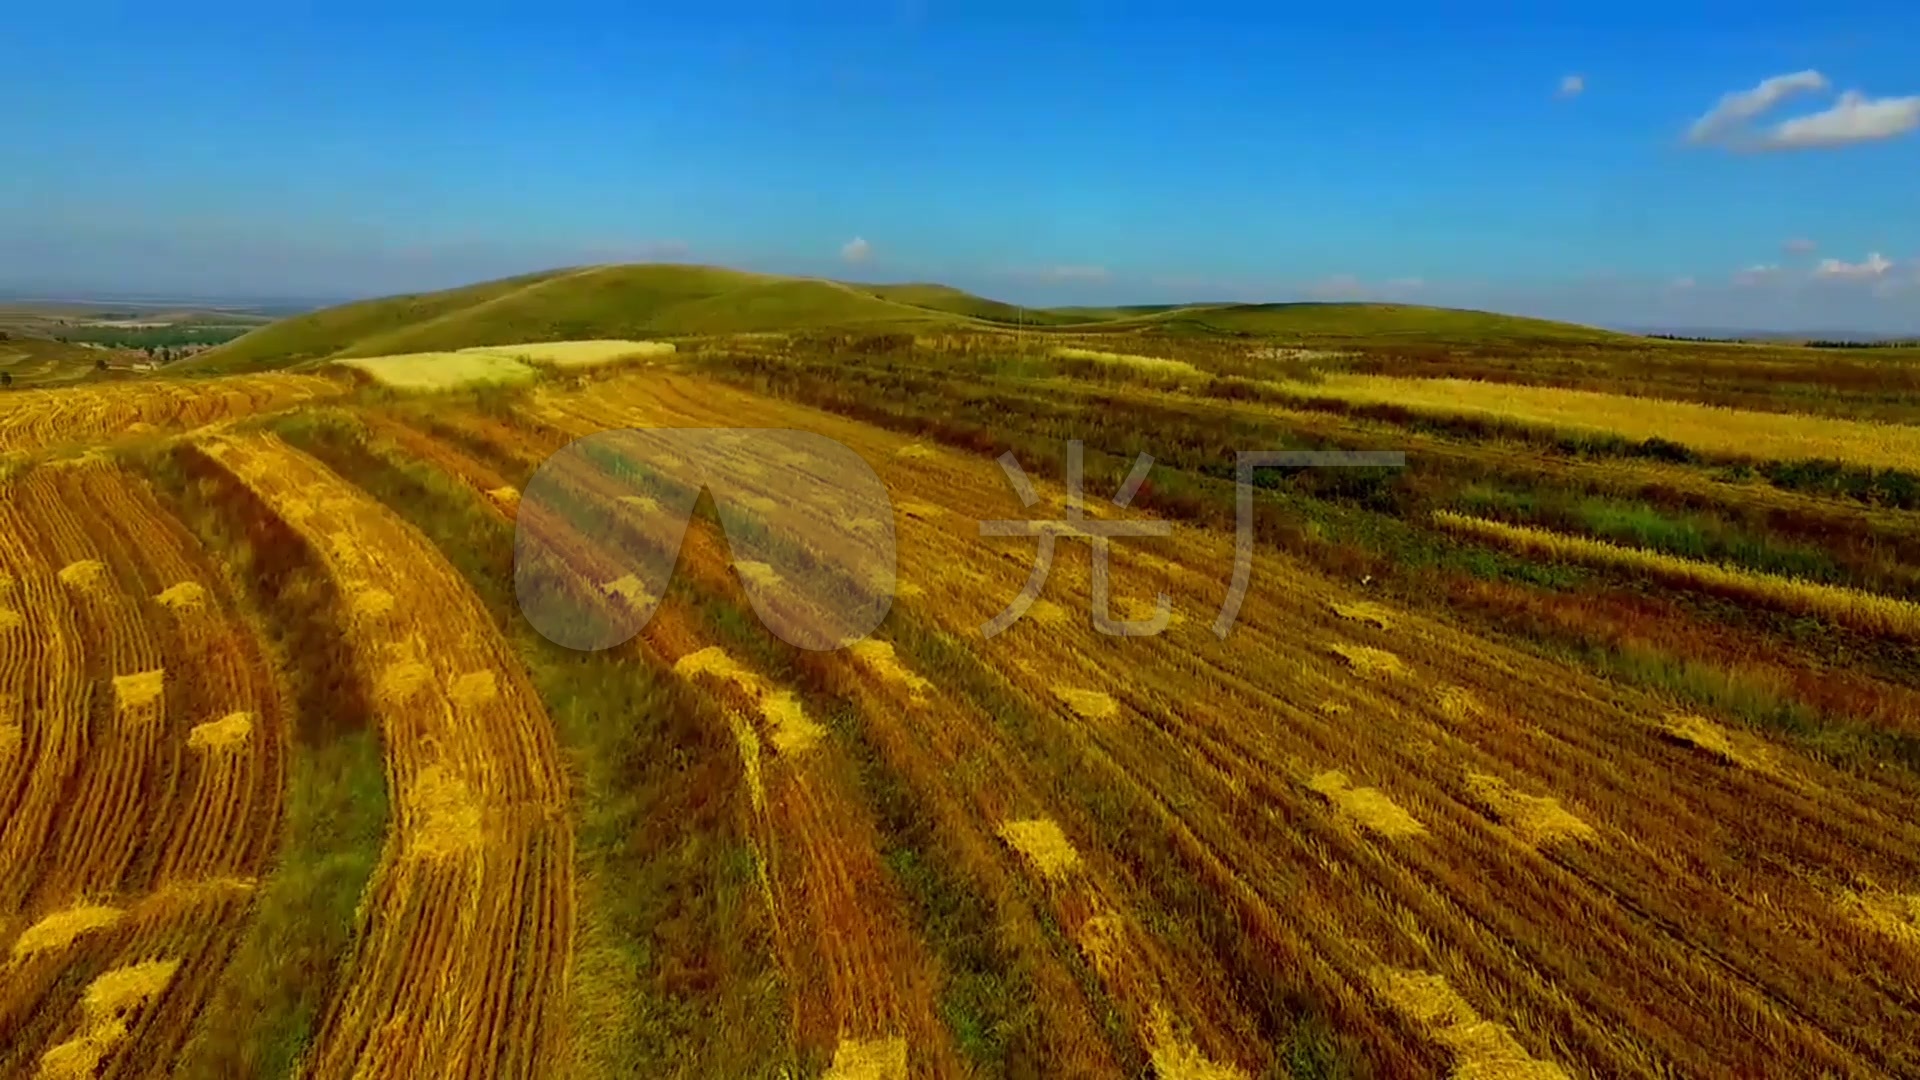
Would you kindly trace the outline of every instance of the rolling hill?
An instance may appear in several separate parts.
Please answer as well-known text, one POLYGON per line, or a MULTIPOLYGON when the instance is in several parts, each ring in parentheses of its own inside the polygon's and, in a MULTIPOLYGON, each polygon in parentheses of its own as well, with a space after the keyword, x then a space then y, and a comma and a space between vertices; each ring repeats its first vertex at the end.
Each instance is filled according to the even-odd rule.
POLYGON ((590 338, 643 338, 827 329, 861 332, 1000 331, 1019 325, 1072 332, 1121 331, 1323 339, 1405 337, 1441 342, 1502 340, 1561 344, 1626 337, 1585 327, 1481 312, 1382 304, 1297 303, 1042 309, 1024 308, 936 284, 862 285, 677 264, 645 264, 588 267, 540 273, 442 291, 358 302, 286 318, 172 368, 181 373, 213 374, 265 370, 329 358, 452 350, 470 346, 590 338))

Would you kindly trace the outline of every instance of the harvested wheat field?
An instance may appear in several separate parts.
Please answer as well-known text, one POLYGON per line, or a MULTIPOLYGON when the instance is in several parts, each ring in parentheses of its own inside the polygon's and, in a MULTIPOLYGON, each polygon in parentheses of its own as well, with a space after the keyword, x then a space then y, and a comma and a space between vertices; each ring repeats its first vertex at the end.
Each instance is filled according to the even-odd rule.
MULTIPOLYGON (((0 398, 0 756, 0 1074, 61 1076, 911 1078, 1920 1076, 1920 668, 1912 648, 1920 590, 1920 497, 1904 496, 1900 428, 1780 411, 1769 444, 1704 403, 1658 429, 1701 459, 1608 442, 1565 447, 1433 420, 1445 402, 1407 400, 1401 377, 1338 370, 1396 362, 1361 331, 1150 334, 1120 312, 1110 338, 962 326, 908 334, 930 310, 829 283, 691 276, 674 288, 746 291, 750 311, 854 303, 865 329, 700 337, 719 302, 705 292, 651 321, 629 311, 579 340, 485 345, 552 335, 575 321, 513 323, 520 306, 620 274, 600 267, 531 279, 412 325, 382 307, 377 335, 289 347, 302 364, 356 350, 372 383, 282 374, 104 384, 0 398), (1264 471, 1244 505, 1232 479, 1237 449, 1404 449, 1394 469, 1264 471), (1273 390, 1268 368, 1312 361, 1336 390, 1409 408, 1347 413, 1273 390), (1230 605, 1240 507, 1251 507, 1244 595, 1230 605)), ((1634 439, 1639 397, 1605 414, 1569 387, 1509 387, 1477 405, 1530 424, 1593 423, 1634 439)), ((1456 343, 1422 354, 1425 376, 1508 362, 1507 352, 1456 343)), ((1210 308, 1221 327, 1272 314, 1210 308)), ((666 294, 643 274, 628 298, 666 294)))

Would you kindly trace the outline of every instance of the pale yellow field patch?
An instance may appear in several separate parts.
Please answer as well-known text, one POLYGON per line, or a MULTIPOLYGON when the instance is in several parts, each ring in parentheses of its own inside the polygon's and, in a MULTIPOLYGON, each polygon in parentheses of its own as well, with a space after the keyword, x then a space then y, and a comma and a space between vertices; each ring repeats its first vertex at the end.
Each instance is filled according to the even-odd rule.
POLYGON ((564 368, 580 368, 621 361, 640 359, 657 359, 676 355, 676 346, 669 342, 611 339, 585 339, 471 347, 458 350, 462 353, 488 354, 564 368))
POLYGON ((1920 639, 1920 604, 1890 596, 1694 560, 1646 549, 1627 547, 1574 535, 1440 511, 1434 514, 1436 522, 1450 531, 1494 542, 1518 552, 1605 567, 1620 567, 1643 572, 1678 585, 1721 591, 1796 613, 1812 615, 1870 632, 1920 639))
POLYGON ((1353 787, 1345 774, 1335 769, 1315 774, 1306 785, 1325 798, 1341 816, 1350 820, 1367 830, 1388 838, 1402 838, 1420 835, 1426 832, 1425 826, 1378 789, 1363 787, 1353 787))
POLYGON ((1079 866, 1080 857, 1057 823, 1048 818, 1007 821, 997 831, 1005 842, 1028 861, 1042 877, 1055 880, 1062 879, 1079 866))
POLYGON ((1203 373, 1197 367, 1187 362, 1134 354, 1127 354, 1072 347, 1057 347, 1051 351, 1056 358, 1087 360, 1134 369, 1145 373, 1162 376, 1185 377, 1202 377, 1203 373))
POLYGON ((1660 438, 1704 452, 1744 458, 1760 457, 1787 460, 1837 460, 1874 467, 1920 470, 1920 427, 1787 413, 1750 411, 1694 403, 1571 389, 1455 379, 1424 379, 1377 375, 1332 374, 1319 383, 1278 382, 1269 385, 1304 399, 1332 398, 1354 404, 1390 404, 1433 415, 1488 416, 1551 429, 1615 434, 1633 440, 1660 438))
POLYGON ((395 389, 417 391, 447 390, 467 386, 494 384, 510 385, 531 382, 538 376, 535 369, 511 357, 485 352, 427 352, 338 360, 333 362, 363 372, 382 385, 395 389))
POLYGON ((606 583, 601 586, 603 592, 610 597, 618 597, 634 608, 643 608, 652 605, 656 600, 635 575, 630 574, 606 583))

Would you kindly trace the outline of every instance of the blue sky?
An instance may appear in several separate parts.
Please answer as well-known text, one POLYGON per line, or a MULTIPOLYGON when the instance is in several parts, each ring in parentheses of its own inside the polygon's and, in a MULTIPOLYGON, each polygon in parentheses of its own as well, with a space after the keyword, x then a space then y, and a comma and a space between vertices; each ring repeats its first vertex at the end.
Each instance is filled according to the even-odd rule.
POLYGON ((545 6, 509 18, 472 5, 442 8, 333 4, 303 14, 250 5, 30 6, 10 14, 0 95, 0 289, 344 297, 436 287, 555 265, 668 258, 861 280, 938 280, 1027 303, 1383 298, 1514 310, 1607 324, 1920 331, 1920 6, 1627 3, 1519 10, 1391 2, 1313 10, 1087 3, 1067 6, 898 0, 889 3, 545 6))

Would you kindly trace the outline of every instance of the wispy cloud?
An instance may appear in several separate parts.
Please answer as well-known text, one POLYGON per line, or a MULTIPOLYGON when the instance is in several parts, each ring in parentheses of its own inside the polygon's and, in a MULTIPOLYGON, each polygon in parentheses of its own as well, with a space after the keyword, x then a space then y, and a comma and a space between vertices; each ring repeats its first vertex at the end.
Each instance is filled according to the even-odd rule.
POLYGON ((1834 147, 1893 138, 1920 128, 1920 96, 1893 97, 1872 99, 1857 91, 1847 91, 1832 107, 1817 113, 1784 121, 1765 132, 1760 146, 1770 149, 1834 147))
POLYGON ((1792 255, 1804 255, 1809 254, 1817 250, 1817 243, 1809 238, 1801 237, 1787 239, 1782 246, 1786 253, 1792 255))
POLYGON ((1691 276, 1682 276, 1676 278, 1671 281, 1669 287, 1674 290, 1679 291, 1683 291, 1690 290, 1696 287, 1697 281, 1695 277, 1691 276))
POLYGON ((843 260, 850 263, 863 263, 869 261, 873 254, 873 247, 869 242, 860 237, 855 237, 841 246, 840 253, 843 260))
POLYGON ((1894 267, 1894 263, 1876 251, 1869 254, 1862 263, 1849 263, 1833 258, 1823 259, 1814 271, 1814 276, 1821 279, 1844 281, 1869 282, 1883 279, 1894 267))
POLYGON ((1831 82, 1819 71, 1807 70, 1768 78, 1751 89, 1729 93, 1690 126, 1687 135, 1689 143, 1743 151, 1769 151, 1836 147, 1894 138, 1920 128, 1920 96, 1872 98, 1857 90, 1848 90, 1824 110, 1756 128, 1754 122, 1793 96, 1830 90, 1831 82))
POLYGON ((1755 264, 1733 274, 1733 284, 1746 287, 1751 287, 1769 284, 1778 281, 1782 275, 1782 269, 1776 264, 1755 264))
POLYGON ((1795 94, 1826 90, 1829 84, 1825 76, 1813 69, 1767 78, 1750 90, 1726 93, 1713 108, 1694 122, 1688 133, 1689 141, 1698 144, 1714 143, 1738 131, 1749 121, 1765 113, 1795 94))
POLYGON ((1584 76, 1579 74, 1569 74, 1562 78, 1559 85, 1558 96, 1562 98, 1569 98, 1581 95, 1586 88, 1586 81, 1584 76))

